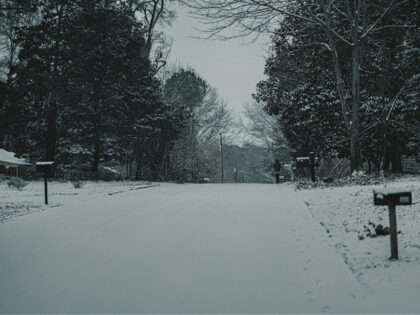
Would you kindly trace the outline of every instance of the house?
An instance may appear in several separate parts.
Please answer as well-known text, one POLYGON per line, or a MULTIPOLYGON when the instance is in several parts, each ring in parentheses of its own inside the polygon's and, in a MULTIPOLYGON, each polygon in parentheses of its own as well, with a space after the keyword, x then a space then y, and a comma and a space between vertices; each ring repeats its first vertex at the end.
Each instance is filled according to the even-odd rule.
POLYGON ((14 153, 12 152, 7 151, 3 149, 0 149, 0 174, 3 174, 11 176, 23 176, 25 167, 26 167, 33 165, 29 163, 24 160, 25 159, 16 158, 14 153))

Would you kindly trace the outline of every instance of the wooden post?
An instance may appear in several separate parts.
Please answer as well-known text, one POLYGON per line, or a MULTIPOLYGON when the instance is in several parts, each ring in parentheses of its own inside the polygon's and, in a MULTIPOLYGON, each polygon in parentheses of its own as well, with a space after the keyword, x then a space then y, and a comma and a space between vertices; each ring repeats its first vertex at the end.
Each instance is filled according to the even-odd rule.
POLYGON ((310 164, 311 178, 312 182, 315 182, 316 178, 315 177, 315 154, 314 152, 310 152, 309 154, 310 160, 310 164))
POLYGON ((398 259, 398 252, 397 231, 396 210, 397 209, 395 205, 391 203, 389 206, 389 212, 390 230, 391 250, 391 259, 398 259))
POLYGON ((44 177, 44 183, 45 199, 45 204, 48 205, 48 194, 47 181, 48 175, 47 177, 47 173, 45 170, 44 177))

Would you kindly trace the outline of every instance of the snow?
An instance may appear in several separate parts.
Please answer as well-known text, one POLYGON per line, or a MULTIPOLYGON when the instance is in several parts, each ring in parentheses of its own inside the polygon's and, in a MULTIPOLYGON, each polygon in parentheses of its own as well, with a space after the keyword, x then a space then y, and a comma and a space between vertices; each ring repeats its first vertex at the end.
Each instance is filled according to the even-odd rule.
POLYGON ((3 149, 0 149, 0 165, 13 166, 11 167, 20 166, 27 166, 32 165, 28 163, 23 159, 16 158, 14 153, 12 152, 7 151, 3 149))
POLYGON ((0 223, 20 216, 29 214, 40 211, 43 211, 65 205, 73 205, 75 206, 88 200, 96 199, 128 191, 154 186, 153 184, 142 181, 100 182, 88 181, 82 189, 75 189, 70 182, 64 182, 48 181, 48 193, 49 205, 44 205, 44 181, 38 181, 26 182, 29 184, 21 191, 8 187, 6 181, 1 181, 0 177, 0 223))
POLYGON ((36 165, 44 166, 45 165, 53 165, 54 163, 54 161, 45 161, 41 162, 36 162, 36 165))
POLYGON ((410 190, 402 188, 379 188, 376 190, 374 190, 375 193, 385 195, 383 196, 389 195, 393 195, 404 194, 408 192, 410 192, 410 190))
MULTIPOLYGON (((147 189, 133 190, 123 185, 89 183, 77 196, 55 195, 55 202, 60 205, 0 223, 0 313, 416 313, 420 308, 418 276, 420 261, 419 205, 397 208, 399 233, 400 261, 389 261, 389 237, 357 239, 368 219, 383 224, 387 216, 386 207, 373 207, 372 190, 378 187, 353 187, 296 191, 291 185, 225 184, 184 185, 166 184, 147 189), (114 194, 110 192, 120 189, 124 192, 114 194)), ((417 201, 420 191, 420 181, 412 179, 391 185, 413 191, 413 201, 417 201)), ((14 192, 7 199, 23 200, 38 191, 39 183, 30 184, 27 192, 14 192)), ((76 191, 68 184, 54 183, 50 189, 63 193, 76 191)))
POLYGON ((416 313, 420 310, 420 285, 418 281, 420 264, 420 177, 413 177, 388 184, 386 188, 382 185, 370 186, 358 186, 328 189, 318 189, 303 191, 299 191, 299 195, 304 201, 315 222, 318 222, 329 236, 329 243, 343 259, 358 281, 369 293, 372 297, 378 300, 378 307, 371 312, 416 313), (387 206, 374 206, 372 195, 373 190, 380 191, 412 191, 413 206, 397 206, 397 229, 402 232, 398 235, 399 261, 390 261, 390 236, 379 236, 372 238, 366 235, 375 233, 374 225, 389 226, 389 216, 387 206), (364 239, 360 240, 361 235, 364 239))

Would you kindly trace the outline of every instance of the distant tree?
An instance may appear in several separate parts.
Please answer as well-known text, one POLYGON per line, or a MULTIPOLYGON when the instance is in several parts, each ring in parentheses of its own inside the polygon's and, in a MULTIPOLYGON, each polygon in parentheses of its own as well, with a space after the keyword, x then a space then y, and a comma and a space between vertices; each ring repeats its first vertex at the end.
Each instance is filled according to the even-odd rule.
POLYGON ((139 20, 144 26, 146 43, 142 50, 142 55, 151 59, 157 71, 166 65, 166 59, 170 49, 170 42, 163 32, 158 30, 159 25, 171 24, 175 17, 174 5, 178 0, 126 0, 121 2, 135 13, 139 20))
POLYGON ((290 147, 287 140, 284 135, 281 126, 278 121, 279 117, 273 114, 271 116, 267 111, 263 102, 255 102, 245 104, 244 113, 245 121, 240 120, 239 125, 241 129, 246 135, 249 143, 253 143, 264 148, 269 152, 271 161, 281 157, 282 161, 289 160, 290 147))
POLYGON ((214 150, 218 150, 218 144, 219 134, 227 130, 231 122, 231 115, 225 102, 221 100, 214 88, 209 87, 208 83, 191 70, 179 69, 172 74, 166 81, 165 86, 165 101, 171 109, 177 123, 179 135, 179 139, 175 144, 171 152, 171 167, 173 171, 173 177, 186 181, 186 180, 195 182, 207 174, 210 168, 214 168, 214 164, 210 165, 215 159, 209 157, 213 155, 214 150))

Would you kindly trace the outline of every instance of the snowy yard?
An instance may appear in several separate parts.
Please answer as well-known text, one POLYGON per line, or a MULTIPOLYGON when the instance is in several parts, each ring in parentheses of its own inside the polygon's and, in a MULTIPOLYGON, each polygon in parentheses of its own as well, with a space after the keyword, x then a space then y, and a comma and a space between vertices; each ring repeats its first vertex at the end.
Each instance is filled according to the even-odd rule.
POLYGON ((419 200, 420 183, 417 177, 396 182, 388 186, 412 189, 415 206, 397 207, 399 238, 400 261, 388 261, 390 251, 389 236, 366 237, 365 226, 370 227, 369 221, 389 225, 386 207, 373 207, 371 186, 295 191, 292 185, 246 184, 215 184, 193 185, 162 184, 151 189, 139 189, 146 183, 89 183, 82 190, 76 190, 69 184, 51 183, 51 206, 43 206, 42 183, 32 183, 19 193, 2 186, 0 206, 20 202, 40 211, 6 220, 0 226, 0 313, 355 313, 417 313, 420 309, 420 285, 418 281, 420 266, 419 200))
MULTIPOLYGON (((405 179, 401 179, 386 185, 366 186, 354 186, 338 188, 328 188, 298 191, 299 195, 304 201, 315 222, 321 225, 329 237, 329 242, 342 257, 354 275, 363 286, 381 296, 390 300, 406 299, 406 304, 411 300, 420 299, 420 284, 419 280, 420 260, 420 177, 411 177, 405 179), (379 190, 383 187, 396 188, 413 192, 413 206, 397 206, 397 221, 399 256, 399 261, 390 261, 390 236, 375 236, 375 225, 389 226, 389 216, 387 206, 373 206, 373 190, 379 190), (386 295, 391 287, 394 287, 393 295, 386 295)), ((404 306, 396 304, 395 312, 404 311, 404 306)), ((416 313, 420 311, 420 302, 416 302, 417 307, 411 310, 416 313)), ((381 309, 381 313, 387 309, 381 309)))
POLYGON ((88 181, 82 189, 75 189, 71 182, 60 182, 52 181, 48 183, 48 195, 49 205, 44 204, 44 181, 34 181, 28 182, 28 185, 21 190, 13 188, 9 188, 6 180, 0 181, 0 223, 18 216, 26 215, 31 213, 48 209, 64 205, 83 202, 91 199, 98 198, 137 189, 145 188, 154 184, 142 181, 132 182, 134 181, 120 182, 100 182, 88 181))

